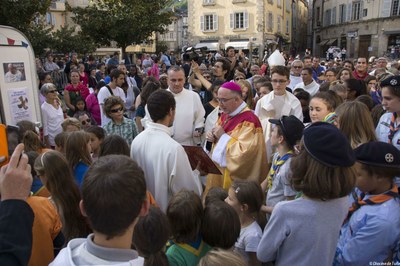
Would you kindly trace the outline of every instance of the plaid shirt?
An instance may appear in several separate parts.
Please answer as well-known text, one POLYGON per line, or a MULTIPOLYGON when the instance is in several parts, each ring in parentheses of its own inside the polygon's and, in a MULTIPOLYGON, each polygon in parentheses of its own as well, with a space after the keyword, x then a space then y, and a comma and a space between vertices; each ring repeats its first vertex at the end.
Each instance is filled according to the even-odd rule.
POLYGON ((136 124, 133 120, 123 117, 123 122, 119 125, 115 124, 113 120, 112 120, 104 126, 104 130, 106 131, 107 135, 110 135, 115 134, 120 136, 126 140, 129 146, 130 146, 133 140, 138 134, 138 130, 136 124))

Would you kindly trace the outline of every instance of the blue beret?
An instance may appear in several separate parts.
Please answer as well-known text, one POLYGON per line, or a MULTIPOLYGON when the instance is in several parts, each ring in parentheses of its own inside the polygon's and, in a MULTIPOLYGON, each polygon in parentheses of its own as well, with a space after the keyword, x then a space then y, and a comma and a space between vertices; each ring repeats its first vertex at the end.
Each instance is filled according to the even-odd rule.
POLYGON ((400 152, 397 148, 390 144, 383 142, 373 141, 375 142, 369 142, 361 145, 354 150, 356 156, 356 160, 362 163, 367 165, 385 167, 396 168, 400 168, 400 152))
POLYGON ((283 115, 281 119, 269 119, 269 122, 273 124, 281 126, 282 132, 287 143, 292 146, 296 145, 296 142, 300 140, 302 137, 304 128, 304 124, 296 117, 293 115, 289 116, 284 116, 283 115))
POLYGON ((345 135, 333 125, 325 122, 318 122, 312 124, 304 130, 304 145, 306 150, 314 159, 327 166, 332 167, 349 167, 355 164, 355 155, 345 135))
POLYGON ((398 76, 390 76, 387 78, 381 81, 380 84, 381 88, 388 86, 395 87, 400 87, 400 75, 396 75, 398 76))

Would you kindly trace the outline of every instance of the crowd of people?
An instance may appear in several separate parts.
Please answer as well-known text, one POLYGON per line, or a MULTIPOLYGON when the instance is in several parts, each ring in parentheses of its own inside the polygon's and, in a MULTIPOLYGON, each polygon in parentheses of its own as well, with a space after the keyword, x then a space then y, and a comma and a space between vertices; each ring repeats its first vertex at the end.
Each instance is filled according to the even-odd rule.
MULTIPOLYGON (((230 47, 209 57, 195 57, 187 52, 180 58, 166 52, 156 56, 145 54, 133 64, 121 63, 117 52, 104 64, 89 56, 87 62, 79 61, 75 53, 65 65, 64 72, 68 73, 68 83, 62 88, 52 82, 52 74, 39 70, 40 84, 38 92, 42 102, 43 131, 38 130, 31 121, 20 121, 8 131, 10 160, 0 171, 0 265, 250 265, 373 265, 377 263, 400 263, 400 203, 398 186, 400 182, 400 64, 383 57, 371 61, 361 57, 354 60, 337 59, 320 62, 320 58, 306 55, 301 59, 285 58, 277 50, 261 65, 250 62, 244 54, 230 47), (206 161, 185 151, 185 147, 196 147, 213 161, 218 171, 207 171, 206 161)), ((44 66, 45 71, 56 71, 60 69, 49 53, 44 66)))

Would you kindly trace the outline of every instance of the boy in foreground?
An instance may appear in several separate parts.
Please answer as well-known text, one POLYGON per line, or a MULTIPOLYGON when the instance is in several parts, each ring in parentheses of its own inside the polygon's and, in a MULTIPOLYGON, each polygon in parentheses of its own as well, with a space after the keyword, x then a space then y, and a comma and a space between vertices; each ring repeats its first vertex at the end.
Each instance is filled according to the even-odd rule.
POLYGON ((144 259, 138 255, 136 251, 131 249, 133 230, 139 216, 143 216, 147 214, 149 208, 149 204, 146 199, 146 184, 142 170, 133 160, 126 156, 120 155, 110 155, 99 158, 89 169, 84 178, 82 186, 82 199, 80 203, 80 207, 82 214, 86 217, 94 233, 89 235, 86 239, 74 239, 69 242, 66 248, 64 248, 50 265, 104 265, 108 264, 129 265, 143 265, 144 259))

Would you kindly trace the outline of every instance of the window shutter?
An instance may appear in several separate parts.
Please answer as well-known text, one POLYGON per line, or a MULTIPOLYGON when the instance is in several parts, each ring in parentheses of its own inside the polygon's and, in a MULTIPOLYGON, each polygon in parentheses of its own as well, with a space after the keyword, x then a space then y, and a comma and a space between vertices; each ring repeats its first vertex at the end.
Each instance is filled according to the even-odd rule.
POLYGON ((347 21, 346 16, 347 13, 345 12, 347 11, 346 8, 347 7, 346 4, 343 4, 343 18, 342 16, 343 20, 341 23, 346 22, 347 21))
POLYGON ((213 30, 217 31, 218 29, 218 16, 217 14, 213 14, 213 30))
POLYGON ((336 8, 335 6, 332 10, 332 14, 331 23, 332 25, 336 24, 336 8))
POLYGON ((360 20, 362 20, 364 15, 363 8, 364 10, 364 1, 360 1, 360 5, 359 16, 360 20))
POLYGON ((201 16, 200 19, 200 27, 201 31, 204 31, 204 16, 201 16))
POLYGON ((346 21, 348 21, 348 22, 352 20, 352 3, 351 3, 347 5, 347 17, 346 21))
POLYGON ((249 28, 249 15, 247 11, 245 11, 244 14, 244 28, 247 29, 249 28))
POLYGON ((231 13, 230 16, 230 29, 234 29, 234 13, 231 13))

